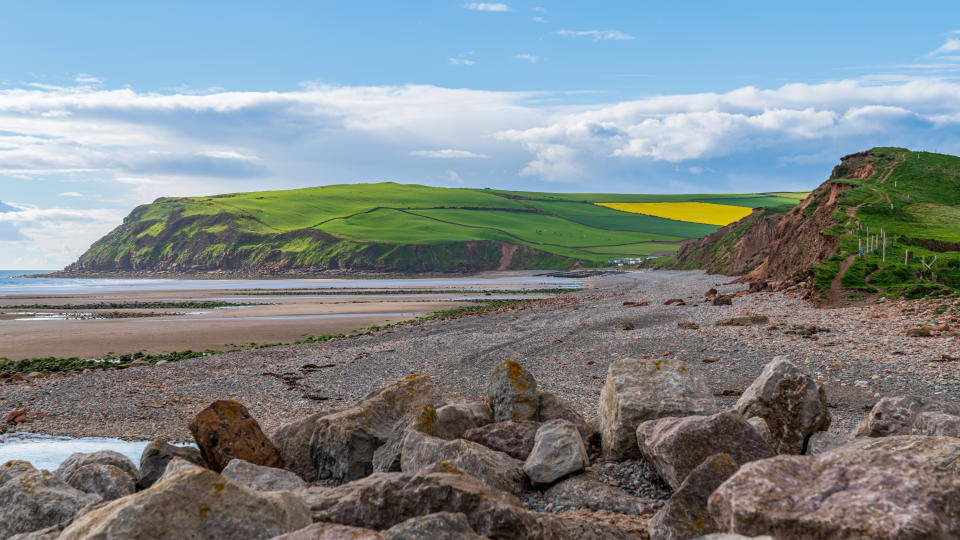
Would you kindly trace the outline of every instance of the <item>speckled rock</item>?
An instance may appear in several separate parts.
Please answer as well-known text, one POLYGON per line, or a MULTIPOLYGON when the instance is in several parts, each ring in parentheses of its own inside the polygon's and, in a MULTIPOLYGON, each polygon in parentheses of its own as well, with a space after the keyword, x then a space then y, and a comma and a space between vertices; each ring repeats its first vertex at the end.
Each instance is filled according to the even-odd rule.
POLYGON ((746 418, 758 417, 763 419, 769 431, 770 441, 774 451, 779 454, 803 454, 808 437, 818 431, 825 431, 830 427, 831 419, 823 387, 812 378, 804 374, 785 357, 774 357, 765 367, 756 380, 743 392, 735 407, 746 418))
POLYGON ((406 416, 430 403, 433 388, 431 377, 424 375, 411 375, 369 396, 354 406, 334 414, 322 417, 317 421, 315 430, 311 438, 310 453, 317 475, 317 479, 334 479, 340 481, 348 481, 366 476, 373 472, 374 453, 389 437, 396 423, 406 416))
POLYGON ((884 397, 876 403, 868 415, 858 424, 853 433, 854 437, 879 437, 914 434, 923 435, 938 435, 936 426, 943 425, 948 429, 951 420, 948 416, 960 416, 960 404, 916 396, 884 397), (925 413, 940 413, 947 416, 933 417, 929 414, 918 424, 917 419, 925 413))
POLYGON ((71 468, 60 477, 69 485, 84 492, 97 495, 104 501, 110 501, 134 493, 136 489, 136 479, 126 471, 122 470, 115 466, 102 463, 91 463, 86 465, 71 468))
POLYGON ((308 508, 300 498, 288 492, 265 493, 248 489, 210 470, 194 467, 188 470, 159 481, 151 488, 109 503, 80 517, 64 530, 61 536, 61 540, 124 538, 158 539, 163 538, 269 538, 306 527, 311 522, 308 508))
POLYGON ((560 419, 572 422, 577 428, 585 445, 589 445, 593 442, 599 443, 599 434, 590 425, 587 419, 571 405, 551 392, 539 392, 539 420, 542 422, 560 419))
POLYGON ((202 466, 180 457, 176 457, 169 461, 164 471, 158 479, 157 481, 159 482, 183 472, 201 470, 205 469, 205 466, 202 466))
POLYGON ((648 512, 655 502, 650 500, 632 496, 624 491, 610 485, 593 472, 588 471, 562 480, 558 482, 544 492, 544 500, 552 504, 574 507, 583 507, 593 510, 606 510, 623 514, 640 515, 648 512))
POLYGON ((928 411, 919 413, 914 422, 912 433, 919 435, 940 436, 944 436, 960 438, 960 415, 949 414, 944 412, 928 411))
POLYGON ((375 450, 373 457, 373 470, 377 472, 401 472, 401 455, 403 439, 408 431, 417 431, 435 437, 446 440, 457 438, 453 434, 460 426, 450 426, 440 421, 438 415, 438 410, 430 405, 425 405, 409 413, 396 422, 392 428, 384 443, 375 450))
POLYGON ((385 538, 379 532, 369 529, 333 523, 317 522, 299 530, 274 537, 272 540, 378 540, 385 538))
POLYGON ((601 392, 598 413, 603 455, 606 460, 624 460, 641 455, 636 440, 636 428, 641 422, 663 417, 711 414, 716 410, 715 400, 703 374, 685 362, 661 359, 651 360, 625 358, 614 362, 609 366, 605 383, 601 392))
POLYGON ((421 471, 432 465, 441 463, 448 464, 465 473, 469 474, 495 488, 515 494, 521 493, 525 486, 523 463, 501 452, 497 452, 479 444, 461 439, 446 441, 415 431, 409 431, 404 439, 402 449, 402 472, 414 472, 421 471))
POLYGON ((728 454, 720 453, 709 456, 692 471, 663 507, 658 511, 650 521, 648 531, 652 540, 685 540, 701 535, 719 532, 719 526, 711 517, 708 511, 708 499, 715 489, 736 472, 738 465, 728 454))
POLYGON ((545 486, 569 475, 583 470, 589 463, 589 458, 584 444, 576 426, 568 420, 558 419, 543 423, 536 432, 534 447, 523 465, 523 469, 531 483, 535 486, 545 486))
POLYGON ((16 477, 37 472, 37 469, 29 462, 21 460, 11 460, 0 465, 0 487, 9 480, 16 477))
POLYGON ((260 465, 272 467, 283 467, 283 461, 279 451, 261 429, 258 423, 241 403, 229 400, 218 400, 202 411, 190 422, 189 427, 204 460, 208 467, 217 472, 221 471, 231 459, 238 458, 260 465))
POLYGON ((87 505, 95 503, 99 500, 98 496, 82 492, 66 484, 59 476, 47 471, 34 471, 11 478, 0 487, 0 538, 5 538, 20 533, 25 533, 65 523, 72 519, 77 512, 87 505))
POLYGON ((383 532, 383 537, 392 540, 421 540, 425 539, 438 540, 484 540, 481 536, 475 533, 471 527, 466 515, 462 513, 441 512, 412 518, 397 524, 383 532))
POLYGON ((825 431, 815 433, 809 437, 805 454, 810 455, 820 454, 841 446, 854 439, 848 434, 843 434, 825 431))
POLYGON ((137 489, 142 490, 151 486, 160 478, 170 461, 176 457, 180 457, 198 465, 204 465, 203 459, 198 449, 193 447, 175 446, 159 439, 147 445, 141 455, 137 484, 137 489))
POLYGON ((482 402, 468 402, 466 403, 456 403, 445 405, 436 409, 437 429, 438 436, 449 439, 462 438, 464 433, 468 430, 489 424, 493 419, 492 409, 482 402))
POLYGON ((269 434, 269 438, 278 449, 286 469, 295 473, 308 483, 317 480, 317 471, 310 454, 311 440, 314 432, 317 428, 320 419, 338 411, 324 411, 284 424, 269 434))
POLYGON ((487 447, 507 454, 516 459, 525 460, 533 449, 536 433, 539 427, 537 422, 524 421, 524 422, 507 421, 488 424, 484 426, 467 430, 464 434, 464 439, 481 444, 487 447))
POLYGON ((89 453, 74 453, 64 460, 54 473, 63 478, 75 469, 88 465, 95 464, 103 464, 113 466, 127 474, 135 478, 139 475, 137 468, 129 458, 117 452, 108 450, 89 453))
POLYGON ((814 456, 781 456, 745 464, 713 493, 708 504, 711 516, 727 531, 750 535, 768 534, 779 539, 824 538, 921 539, 960 537, 960 512, 952 510, 960 507, 960 438, 912 436, 861 438, 839 448, 814 456))
POLYGON ((294 473, 287 470, 257 465, 238 459, 232 459, 222 472, 223 476, 249 488, 261 491, 276 491, 291 490, 306 487, 307 483, 294 473))
POLYGON ((494 420, 498 422, 510 420, 538 420, 539 397, 536 379, 518 363, 511 360, 505 360, 497 367, 488 380, 487 395, 493 414, 494 420))
POLYGON ((728 454, 737 463, 745 463, 774 456, 774 452, 753 427, 736 412, 728 411, 709 416, 690 416, 682 418, 663 418, 642 423, 637 430, 637 440, 643 456, 654 465, 659 475, 675 490, 679 488, 688 475, 708 457, 719 452, 728 454))

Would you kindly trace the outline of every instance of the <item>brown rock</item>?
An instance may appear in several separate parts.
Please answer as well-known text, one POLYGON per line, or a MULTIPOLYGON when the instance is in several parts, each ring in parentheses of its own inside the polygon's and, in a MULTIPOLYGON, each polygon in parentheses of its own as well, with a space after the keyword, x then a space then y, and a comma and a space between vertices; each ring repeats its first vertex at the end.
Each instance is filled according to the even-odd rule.
POLYGON ((308 482, 314 482, 317 478, 317 472, 310 454, 310 447, 312 435, 316 429, 320 419, 338 411, 324 411, 294 421, 283 425, 276 429, 269 437, 279 450, 286 468, 308 482))
POLYGON ((952 510, 960 507, 960 439, 948 437, 897 436, 880 438, 862 438, 830 451, 814 456, 783 455, 746 464, 714 492, 708 503, 710 514, 725 531, 748 535, 768 534, 778 539, 839 538, 908 539, 960 538, 960 512, 952 510))
POLYGON ((680 418, 671 417, 644 422, 637 428, 637 438, 641 452, 654 466, 662 478, 674 489, 678 489, 689 474, 707 458, 714 454, 725 453, 737 463, 745 463, 774 456, 773 451, 754 428, 736 412, 724 412, 710 416, 691 416, 680 418))
POLYGON ((463 439, 481 444, 491 449, 505 453, 513 458, 520 460, 525 460, 533 448, 536 434, 539 424, 535 422, 525 422, 507 421, 489 424, 468 430, 464 434, 463 439))
POLYGON ((714 326, 752 326, 766 324, 770 321, 767 316, 759 315, 749 315, 747 316, 743 316, 724 319, 719 320, 714 323, 714 326))
POLYGON ((354 540, 378 540, 386 538, 383 535, 376 531, 369 529, 333 523, 318 522, 293 532, 274 537, 272 540, 343 540, 347 539, 354 540))
POLYGON ((204 461, 198 449, 194 448, 173 445, 159 439, 147 445, 141 455, 137 484, 137 489, 142 490, 152 486, 161 476, 172 459, 179 457, 197 465, 204 466, 204 461))
POLYGON ((695 330, 699 329, 699 327, 696 323, 687 321, 681 321, 677 323, 678 328, 682 329, 695 330))
POLYGON ((283 468, 283 462, 279 451, 261 429, 259 425, 243 405, 235 401, 222 400, 215 402, 199 413, 189 425, 190 430, 208 467, 217 472, 221 471, 231 459, 238 458, 259 465, 283 468))
POLYGON ((649 533, 652 540, 684 540, 708 534, 719 532, 719 526, 708 513, 708 498, 720 485, 736 472, 738 465, 728 454, 720 453, 709 457, 692 471, 663 507, 654 515, 649 524, 649 533))
POLYGON ((16 420, 21 417, 25 417, 26 413, 26 409, 20 408, 9 412, 4 419, 4 423, 9 424, 17 424, 16 420))

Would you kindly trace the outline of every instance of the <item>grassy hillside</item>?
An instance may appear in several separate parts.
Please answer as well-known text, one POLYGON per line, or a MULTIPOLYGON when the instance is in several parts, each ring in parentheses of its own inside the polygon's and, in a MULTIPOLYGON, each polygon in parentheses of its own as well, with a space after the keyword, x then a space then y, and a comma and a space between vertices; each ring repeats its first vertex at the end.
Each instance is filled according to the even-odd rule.
POLYGON ((594 203, 615 202, 666 202, 687 201, 755 207, 798 202, 797 194, 685 195, 564 194, 444 188, 388 183, 327 186, 294 190, 230 194, 207 197, 163 198, 135 209, 119 227, 93 245, 67 272, 140 271, 160 270, 179 271, 224 269, 263 272, 294 270, 466 271, 502 268, 565 268, 578 264, 590 266, 602 265, 610 258, 676 251, 679 241, 711 234, 720 227, 613 210, 594 203))

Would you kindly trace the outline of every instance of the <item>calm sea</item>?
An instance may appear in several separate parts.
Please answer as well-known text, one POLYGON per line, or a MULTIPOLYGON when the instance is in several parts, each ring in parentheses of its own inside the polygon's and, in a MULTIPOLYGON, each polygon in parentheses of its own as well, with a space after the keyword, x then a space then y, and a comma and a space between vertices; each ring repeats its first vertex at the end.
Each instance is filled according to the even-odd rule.
POLYGON ((206 290, 303 288, 307 289, 344 288, 411 288, 428 287, 433 288, 480 287, 492 289, 553 288, 574 288, 582 285, 578 280, 537 275, 533 272, 501 273, 451 278, 395 279, 368 279, 362 280, 330 279, 223 280, 145 279, 24 278, 15 277, 30 274, 41 274, 46 271, 14 270, 0 270, 0 296, 27 295, 78 294, 151 290, 206 290))

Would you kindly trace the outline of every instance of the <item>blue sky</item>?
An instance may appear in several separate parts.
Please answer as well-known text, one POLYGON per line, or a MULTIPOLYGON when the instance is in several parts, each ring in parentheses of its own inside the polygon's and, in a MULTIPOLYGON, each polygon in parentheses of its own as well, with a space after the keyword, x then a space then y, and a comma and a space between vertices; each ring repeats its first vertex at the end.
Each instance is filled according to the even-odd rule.
POLYGON ((733 3, 571 2, 105 2, 0 1, 0 268, 58 268, 68 263, 136 206, 159 197, 385 180, 436 185, 567 191, 650 192, 715 192, 808 189, 822 181, 841 155, 882 144, 960 154, 960 4, 930 1, 919 8, 884 2, 733 3))

